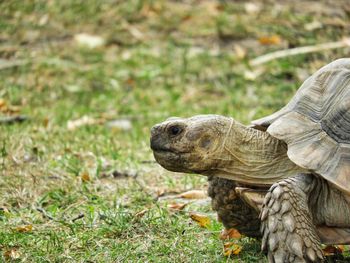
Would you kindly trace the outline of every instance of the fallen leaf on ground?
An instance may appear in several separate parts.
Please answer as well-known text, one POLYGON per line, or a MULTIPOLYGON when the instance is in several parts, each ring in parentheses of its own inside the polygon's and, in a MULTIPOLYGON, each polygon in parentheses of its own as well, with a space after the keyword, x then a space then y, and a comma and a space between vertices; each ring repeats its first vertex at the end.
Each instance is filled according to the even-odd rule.
POLYGON ((135 217, 140 218, 142 217, 147 213, 148 209, 145 209, 141 211, 136 213, 135 216, 135 217))
POLYGON ((229 229, 225 229, 221 232, 219 237, 220 237, 221 240, 230 239, 232 238, 237 239, 241 237, 241 235, 237 229, 231 228, 229 229))
POLYGON ((241 59, 245 58, 247 54, 247 50, 240 45, 236 44, 235 44, 233 48, 236 55, 239 59, 241 59))
POLYGON ((202 190, 192 190, 179 194, 179 197, 189 199, 202 199, 207 198, 207 194, 206 191, 202 190))
POLYGON ((133 26, 132 27, 129 23, 126 27, 127 29, 134 38, 138 40, 142 40, 144 39, 144 35, 137 27, 133 26))
POLYGON ((256 68, 258 69, 250 70, 245 70, 243 73, 243 77, 247 80, 254 80, 260 76, 264 73, 264 69, 260 68, 256 68))
POLYGON ((327 245, 326 247, 322 249, 323 252, 325 256, 329 256, 337 254, 342 254, 344 250, 344 245, 339 245, 335 246, 331 245, 327 245))
POLYGON ((13 105, 9 105, 7 109, 7 112, 11 114, 15 113, 19 113, 21 109, 21 107, 19 106, 13 105))
POLYGON ((304 27, 307 31, 311 31, 322 28, 323 26, 321 22, 319 21, 312 21, 312 22, 305 24, 304 27))
POLYGON ((2 98, 0 98, 0 112, 5 113, 11 114, 16 113, 18 113, 20 110, 21 109, 20 106, 11 105, 9 102, 2 98))
POLYGON ((91 181, 91 178, 88 172, 87 171, 83 171, 80 175, 80 177, 83 182, 87 182, 91 181))
POLYGON ((242 247, 234 242, 226 242, 224 245, 224 255, 226 256, 237 255, 241 252, 242 248, 242 247))
POLYGON ((7 107, 7 101, 5 99, 1 98, 0 99, 0 111, 2 112, 6 111, 7 107))
POLYGON ((49 123, 49 118, 47 117, 45 117, 42 122, 43 125, 46 129, 48 127, 49 123))
POLYGON ((190 212, 190 218, 201 226, 201 227, 208 228, 209 224, 210 226, 211 221, 209 217, 207 215, 198 213, 196 212, 190 212))
POLYGON ((107 122, 106 126, 114 130, 120 130, 127 131, 132 129, 132 124, 130 120, 126 119, 118 119, 120 120, 115 120, 107 122))
POLYGON ((167 191, 163 188, 156 188, 155 193, 157 197, 158 199, 158 197, 162 197, 166 192, 167 191))
POLYGON ((200 4, 201 7, 205 10, 207 15, 215 17, 216 16, 220 14, 221 5, 220 4, 215 2, 216 1, 201 1, 200 4))
POLYGON ((172 210, 176 210, 179 211, 183 209, 187 206, 188 203, 170 203, 172 204, 168 204, 167 207, 172 210))
POLYGON ((86 33, 82 33, 74 36, 74 39, 77 44, 91 48, 96 48, 104 45, 105 44, 105 40, 100 36, 87 34, 86 33))
POLYGON ((11 248, 13 249, 10 249, 4 252, 3 255, 5 259, 9 260, 13 260, 18 259, 20 258, 20 254, 18 250, 15 248, 11 248))
POLYGON ((78 119, 74 120, 69 120, 67 123, 67 129, 70 130, 74 130, 79 127, 84 126, 91 125, 100 124, 104 122, 104 120, 100 119, 95 119, 91 117, 84 115, 84 116, 78 119))
POLYGON ((156 16, 159 11, 159 10, 152 8, 154 7, 148 4, 144 4, 140 12, 141 15, 147 17, 147 18, 156 16))
POLYGON ((259 43, 263 45, 277 45, 281 43, 282 42, 281 38, 277 35, 274 35, 270 36, 264 36, 259 38, 259 43))
POLYGON ((33 230, 33 226, 31 224, 29 225, 25 225, 16 227, 16 231, 22 233, 31 232, 33 230))
POLYGON ((244 4, 245 11, 249 14, 256 14, 260 12, 262 8, 262 6, 260 4, 251 2, 248 2, 244 4))

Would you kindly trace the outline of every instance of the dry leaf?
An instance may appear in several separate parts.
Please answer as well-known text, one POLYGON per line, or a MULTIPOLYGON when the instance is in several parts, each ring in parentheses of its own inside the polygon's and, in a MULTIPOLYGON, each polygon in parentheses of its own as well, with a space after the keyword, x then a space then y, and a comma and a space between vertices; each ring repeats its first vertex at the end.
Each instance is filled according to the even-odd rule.
POLYGON ((83 182, 87 182, 91 181, 91 178, 88 172, 87 171, 83 171, 80 175, 80 177, 83 182))
POLYGON ((141 211, 136 213, 135 216, 135 217, 140 218, 142 217, 147 213, 148 209, 145 209, 141 211))
POLYGON ((242 248, 242 247, 234 242, 226 242, 224 245, 224 255, 226 256, 237 255, 241 252, 242 248))
POLYGON ((206 191, 202 190, 192 190, 179 194, 179 197, 189 199, 203 199, 207 198, 207 194, 206 191))
POLYGON ((268 36, 260 37, 259 39, 259 43, 263 45, 278 45, 280 44, 282 40, 281 39, 278 35, 271 35, 273 36, 268 36))
POLYGON ((188 14, 181 18, 182 21, 185 22, 191 20, 193 16, 189 14, 188 14))
POLYGON ((144 35, 138 28, 134 26, 128 25, 127 28, 130 33, 134 38, 138 40, 142 40, 144 39, 144 35))
POLYGON ((0 108, 4 107, 4 105, 5 107, 7 103, 5 99, 1 98, 0 99, 0 108))
POLYGON ((48 127, 49 123, 49 118, 47 117, 45 117, 42 122, 43 125, 46 129, 48 127))
POLYGON ((7 107, 8 104, 6 100, 2 98, 0 98, 0 112, 6 113, 8 109, 8 105, 7 107))
POLYGON ((236 44, 233 48, 236 55, 239 59, 241 59, 245 58, 247 54, 247 50, 245 49, 240 45, 236 44))
POLYGON ((67 123, 67 129, 70 130, 74 130, 79 127, 89 125, 99 124, 104 122, 104 120, 100 119, 95 119, 85 115, 84 116, 78 119, 74 120, 69 120, 67 123))
POLYGON ((233 238, 234 239, 238 239, 242 236, 241 235, 237 229, 231 228, 229 229, 225 229, 221 232, 219 237, 220 237, 221 240, 229 239, 233 238))
POLYGON ((211 222, 209 217, 206 215, 195 212, 190 212, 190 218, 201 226, 201 227, 208 228, 208 226, 209 226, 211 222))
POLYGON ((132 86, 135 84, 135 80, 133 78, 129 78, 126 80, 126 84, 132 86))
POLYGON ((126 119, 119 119, 111 121, 110 121, 106 124, 107 126, 108 127, 114 130, 119 130, 128 131, 132 129, 132 124, 130 120, 126 119))
POLYGON ((249 14, 256 14, 260 12, 262 8, 262 6, 260 4, 251 2, 248 2, 244 4, 245 11, 249 14))
POLYGON ((331 245, 327 245, 326 247, 322 249, 323 252, 325 256, 329 256, 337 254, 342 254, 344 250, 344 245, 339 245, 335 246, 331 245))
POLYGON ((96 48, 104 45, 105 44, 105 40, 100 36, 87 34, 86 33, 82 33, 74 36, 74 41, 75 39, 76 43, 82 46, 85 46, 89 48, 96 48))
POLYGON ((14 113, 18 113, 20 110, 21 109, 20 106, 18 106, 12 105, 5 100, 6 99, 0 98, 0 112, 5 113, 13 114, 14 113))
POLYGON ((214 1, 202 1, 201 0, 200 5, 205 11, 204 11, 206 14, 207 15, 214 17, 220 14, 221 5, 218 3, 214 1))
POLYGON ((38 25, 43 26, 47 24, 49 20, 49 18, 48 14, 44 14, 46 15, 43 15, 40 19, 38 23, 38 25))
POLYGON ((168 204, 167 207, 172 210, 176 210, 179 211, 183 209, 184 209, 184 207, 189 203, 170 203, 172 204, 168 204))
POLYGON ((19 113, 21 109, 21 107, 19 106, 12 105, 8 105, 7 110, 8 113, 19 113))
POLYGON ((264 69, 262 68, 257 68, 253 70, 245 70, 243 73, 243 77, 247 80, 254 80, 260 76, 264 73, 264 69))
POLYGON ((340 18, 333 17, 331 18, 327 18, 322 21, 322 22, 326 27, 331 26, 335 27, 346 28, 348 26, 347 22, 340 18))
POLYGON ((155 193, 157 197, 161 197, 165 195, 166 191, 164 188, 156 188, 155 193))
POLYGON ((20 254, 18 250, 15 248, 11 248, 13 249, 10 249, 4 252, 3 254, 4 258, 6 258, 8 260, 13 260, 18 259, 20 258, 20 254))
POLYGON ((161 13, 163 11, 164 7, 163 3, 159 1, 157 2, 155 1, 151 3, 153 4, 144 3, 142 8, 140 12, 141 15, 146 17, 149 18, 154 17, 161 13))
POLYGON ((312 21, 312 22, 305 24, 304 27, 307 31, 311 31, 322 28, 323 26, 321 22, 317 21, 312 21))
POLYGON ((19 232, 23 233, 30 232, 33 230, 33 226, 31 224, 29 225, 25 225, 16 227, 16 231, 19 232))

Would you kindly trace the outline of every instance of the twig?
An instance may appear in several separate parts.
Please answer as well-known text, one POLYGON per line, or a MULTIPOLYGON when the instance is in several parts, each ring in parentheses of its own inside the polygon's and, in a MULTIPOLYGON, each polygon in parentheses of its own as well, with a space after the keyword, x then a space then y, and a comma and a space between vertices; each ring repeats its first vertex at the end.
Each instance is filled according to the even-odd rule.
POLYGON ((44 209, 37 207, 39 208, 36 208, 37 211, 41 213, 44 217, 50 219, 48 220, 52 220, 56 221, 53 217, 47 214, 47 213, 44 209))
POLYGON ((17 115, 15 116, 8 116, 4 117, 0 116, 0 124, 12 124, 18 122, 22 122, 28 120, 28 117, 24 115, 17 115))
POLYGON ((85 215, 82 213, 72 219, 71 220, 72 222, 76 222, 74 221, 84 218, 85 215))
POLYGON ((345 38, 341 41, 325 43, 312 46, 308 46, 300 47, 284 50, 277 51, 273 52, 257 57, 254 59, 250 60, 249 64, 252 66, 256 66, 273 60, 285 57, 315 52, 326 50, 341 48, 348 47, 350 46, 350 38, 345 38))

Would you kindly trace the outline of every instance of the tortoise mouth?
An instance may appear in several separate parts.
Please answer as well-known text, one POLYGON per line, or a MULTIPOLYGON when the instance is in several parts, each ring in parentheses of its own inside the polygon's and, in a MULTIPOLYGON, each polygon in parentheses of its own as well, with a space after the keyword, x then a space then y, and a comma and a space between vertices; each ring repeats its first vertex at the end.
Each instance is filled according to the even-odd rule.
POLYGON ((193 156, 191 151, 176 151, 172 149, 168 149, 153 150, 153 154, 156 161, 164 168, 170 171, 176 172, 189 173, 193 173, 207 175, 206 173, 211 174, 212 170, 208 170, 203 167, 196 167, 199 166, 195 164, 200 163, 200 157, 196 158, 193 163, 193 156))
POLYGON ((174 152, 174 150, 170 148, 160 145, 159 145, 155 143, 154 144, 152 140, 151 143, 150 148, 151 148, 153 152, 160 152, 158 153, 165 152, 174 152))
POLYGON ((185 162, 186 157, 186 153, 178 153, 173 151, 169 149, 164 149, 166 150, 154 150, 153 153, 154 157, 159 164, 164 168, 171 171, 176 172, 187 172, 186 165, 185 166, 186 160, 185 162))
POLYGON ((151 143, 150 147, 154 153, 155 154, 159 155, 166 154, 170 154, 179 155, 183 154, 190 153, 190 151, 180 150, 170 147, 162 146, 164 145, 159 145, 155 143, 154 144, 152 140, 151 143))
POLYGON ((153 154, 156 159, 157 160, 161 159, 165 160, 170 158, 171 156, 171 160, 172 159, 176 158, 177 154, 174 152, 170 150, 153 150, 153 154))
POLYGON ((156 137, 151 137, 150 143, 150 147, 154 153, 160 153, 177 152, 175 151, 169 147, 167 147, 156 137))
POLYGON ((175 149, 167 148, 158 148, 156 149, 152 149, 154 155, 161 156, 168 156, 166 155, 173 156, 179 156, 191 153, 188 151, 180 151, 175 149))

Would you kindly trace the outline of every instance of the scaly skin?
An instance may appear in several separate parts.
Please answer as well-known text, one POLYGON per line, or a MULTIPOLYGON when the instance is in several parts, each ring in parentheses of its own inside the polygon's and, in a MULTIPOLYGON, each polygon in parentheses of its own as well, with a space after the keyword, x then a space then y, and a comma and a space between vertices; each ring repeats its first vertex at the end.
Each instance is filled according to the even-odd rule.
POLYGON ((264 202, 261 214, 261 220, 262 222, 261 229, 263 236, 262 245, 262 249, 268 251, 268 257, 270 262, 323 262, 323 254, 321 248, 320 238, 318 237, 309 204, 309 195, 312 191, 314 186, 314 176, 310 175, 300 175, 293 178, 286 179, 273 185, 266 196, 264 202))
MULTIPOLYGON (((269 262, 324 262, 323 255, 320 245, 321 241, 317 231, 317 227, 350 227, 350 206, 346 195, 322 178, 311 174, 300 174, 298 176, 280 181, 272 186, 265 198, 261 214, 261 229, 263 236, 262 245, 262 249, 268 251, 269 262)), ((328 237, 323 235, 326 241, 328 237)))
POLYGON ((237 195, 235 190, 236 184, 234 181, 221 178, 213 177, 209 177, 209 183, 208 194, 212 199, 212 208, 217 212, 219 221, 221 221, 226 229, 234 228, 238 230, 241 234, 251 237, 261 237, 260 228, 260 221, 258 212, 254 209, 248 205, 237 195))

